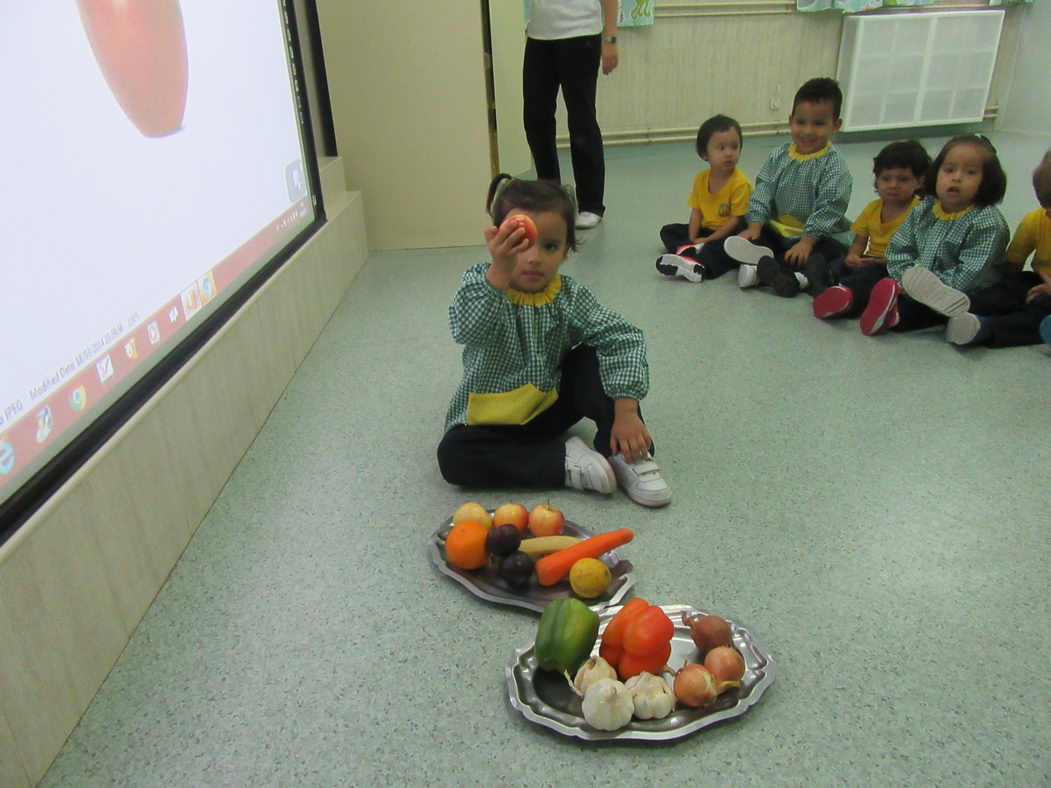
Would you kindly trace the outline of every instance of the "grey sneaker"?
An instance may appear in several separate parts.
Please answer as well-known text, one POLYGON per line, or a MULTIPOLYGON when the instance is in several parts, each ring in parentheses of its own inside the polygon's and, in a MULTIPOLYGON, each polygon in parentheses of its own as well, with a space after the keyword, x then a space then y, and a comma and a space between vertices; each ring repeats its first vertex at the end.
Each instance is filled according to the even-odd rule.
POLYGON ((616 478, 609 462, 599 453, 589 448, 580 437, 574 436, 565 442, 565 486, 585 491, 590 490, 605 494, 611 494, 617 487, 616 478))
POLYGON ((967 345, 979 341, 979 334, 982 329, 982 323, 976 315, 967 312, 952 316, 949 320, 946 327, 946 341, 956 345, 967 345))
POLYGON ((764 257, 773 257, 773 251, 766 247, 760 246, 738 236, 731 236, 725 239, 723 250, 732 259, 744 264, 755 265, 764 257))
POLYGON ((918 266, 912 266, 902 274, 902 289, 912 298, 945 316, 951 318, 968 312, 970 305, 968 295, 945 284, 931 270, 918 266))
POLYGON ((632 500, 644 506, 659 507, 667 505, 671 500, 671 490, 662 476, 659 467, 650 456, 632 463, 626 462, 621 455, 610 455, 609 462, 621 487, 632 500))

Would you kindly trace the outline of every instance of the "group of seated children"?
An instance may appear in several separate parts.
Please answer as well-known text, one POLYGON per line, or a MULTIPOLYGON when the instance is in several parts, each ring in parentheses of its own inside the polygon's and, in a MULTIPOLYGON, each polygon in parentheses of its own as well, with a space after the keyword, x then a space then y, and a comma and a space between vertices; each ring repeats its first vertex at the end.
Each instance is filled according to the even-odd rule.
MULTIPOLYGON (((817 318, 860 316, 861 330, 867 335, 946 322, 949 341, 1000 346, 1039 341, 1041 319, 1051 333, 1051 156, 1046 157, 1033 176, 1042 209, 1027 215, 1008 249, 1008 226, 995 206, 1004 196, 1007 181, 992 145, 974 135, 951 139, 933 162, 916 141, 891 143, 875 157, 877 198, 851 226, 844 217, 852 189, 851 173, 830 139, 840 126, 841 93, 834 79, 810 79, 796 93, 790 118, 791 142, 778 148, 761 168, 754 187, 737 167, 743 142, 739 124, 726 116, 713 117, 700 126, 696 149, 711 166, 695 178, 689 223, 664 226, 660 235, 669 252, 656 261, 659 272, 702 282, 736 268, 739 286, 769 285, 781 297, 809 289, 817 318), (1022 272, 1022 264, 1034 250, 1034 272, 1022 272)), ((654 445, 639 406, 650 385, 643 331, 598 302, 586 286, 558 270, 576 245, 574 200, 559 183, 520 180, 502 174, 492 181, 486 203, 492 223, 483 230, 490 259, 468 268, 448 310, 452 337, 463 346, 463 377, 450 403, 437 455, 440 472, 448 483, 473 487, 524 486, 549 489, 567 487, 609 494, 619 488, 639 504, 656 508, 670 503, 672 493, 653 457, 654 445), (592 446, 566 431, 585 417, 596 424, 592 446)))
POLYGON ((737 166, 743 140, 738 122, 720 114, 703 122, 697 134, 697 153, 710 167, 696 176, 689 200, 691 212, 688 224, 666 224, 659 234, 667 252, 655 261, 659 273, 700 283, 737 267, 740 288, 766 284, 779 296, 792 297, 806 289, 813 297, 813 312, 816 318, 859 317, 861 332, 868 335, 946 324, 946 340, 958 345, 981 344, 1000 348, 1051 340, 1051 150, 1032 174, 1039 208, 1026 215, 1008 246, 1009 228, 997 207, 1006 193, 1006 177, 992 144, 981 135, 960 135, 947 142, 933 162, 921 144, 913 140, 888 144, 873 160, 877 199, 868 204, 851 226, 845 218, 853 181, 844 160, 830 140, 840 126, 841 92, 834 79, 818 78, 806 82, 796 93, 790 118, 791 141, 775 150, 760 169, 754 188, 737 166), (1031 254, 1033 271, 1022 270, 1031 254))

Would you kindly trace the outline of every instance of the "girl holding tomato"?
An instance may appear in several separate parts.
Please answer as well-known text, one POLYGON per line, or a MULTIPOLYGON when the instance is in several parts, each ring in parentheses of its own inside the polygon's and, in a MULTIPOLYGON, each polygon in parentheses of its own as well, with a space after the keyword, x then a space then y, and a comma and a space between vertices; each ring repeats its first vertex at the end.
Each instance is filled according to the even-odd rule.
POLYGON ((488 202, 494 224, 483 231, 491 260, 468 268, 448 312, 453 338, 463 346, 464 375, 446 415, 446 432, 436 452, 443 477, 452 484, 483 487, 523 485, 544 488, 570 487, 609 494, 619 485, 638 504, 660 507, 670 502, 671 492, 652 456, 653 443, 638 406, 650 385, 643 332, 599 303, 586 287, 558 270, 576 244, 574 225, 576 206, 561 185, 545 181, 519 181, 502 174, 492 181, 488 202), (566 431, 584 417, 593 421, 597 429, 592 450, 578 437, 565 438, 566 431))

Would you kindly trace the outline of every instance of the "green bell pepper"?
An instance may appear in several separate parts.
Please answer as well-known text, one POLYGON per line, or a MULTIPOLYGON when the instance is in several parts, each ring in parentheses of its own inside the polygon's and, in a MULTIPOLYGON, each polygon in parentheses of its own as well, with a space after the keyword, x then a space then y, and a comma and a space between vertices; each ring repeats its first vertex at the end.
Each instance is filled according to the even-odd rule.
POLYGON ((572 676, 583 662, 589 657, 597 638, 600 617, 577 598, 553 600, 544 609, 538 627, 534 648, 534 652, 539 668, 568 673, 572 676))

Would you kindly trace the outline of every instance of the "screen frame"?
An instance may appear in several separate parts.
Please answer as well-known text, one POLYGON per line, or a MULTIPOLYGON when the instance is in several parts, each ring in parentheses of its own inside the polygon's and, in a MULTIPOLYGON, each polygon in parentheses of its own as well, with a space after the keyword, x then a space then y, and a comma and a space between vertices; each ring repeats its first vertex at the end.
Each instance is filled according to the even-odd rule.
MULTIPOLYGON (((297 119, 314 219, 196 327, 67 444, 49 461, 0 503, 0 547, 4 544, 100 450, 240 310, 266 282, 282 268, 326 222, 319 166, 307 88, 305 64, 294 0, 278 0, 284 21, 286 50, 289 61, 289 75, 295 95, 297 119)), ((322 56, 319 49, 311 53, 317 62, 322 56)), ((322 130, 327 125, 321 118, 322 130)))

